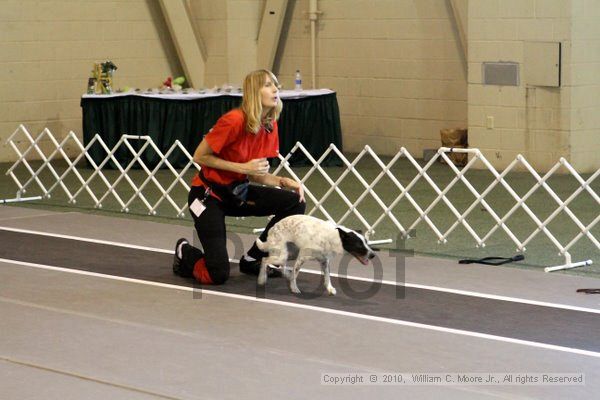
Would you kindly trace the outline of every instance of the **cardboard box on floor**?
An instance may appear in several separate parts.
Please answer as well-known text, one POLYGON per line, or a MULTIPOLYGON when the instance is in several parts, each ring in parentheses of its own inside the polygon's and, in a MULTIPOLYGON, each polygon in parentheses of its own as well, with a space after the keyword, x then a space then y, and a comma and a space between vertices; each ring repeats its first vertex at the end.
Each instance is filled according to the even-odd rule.
MULTIPOLYGON (((443 147, 464 148, 468 148, 468 129, 460 128, 455 128, 453 129, 441 129, 440 132, 442 145, 443 147)), ((467 164, 468 158, 468 153, 450 153, 449 156, 450 160, 452 160, 455 165, 463 167, 467 164)))

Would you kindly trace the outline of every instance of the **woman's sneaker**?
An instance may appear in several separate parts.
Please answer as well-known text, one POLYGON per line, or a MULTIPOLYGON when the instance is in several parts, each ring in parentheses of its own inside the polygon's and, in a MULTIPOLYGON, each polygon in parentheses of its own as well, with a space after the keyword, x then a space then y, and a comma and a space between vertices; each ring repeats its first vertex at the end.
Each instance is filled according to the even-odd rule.
MULTIPOLYGON (((261 264, 261 260, 255 260, 249 261, 243 255, 239 262, 240 272, 250 275, 257 276, 259 275, 261 264)), ((277 278, 282 276, 281 270, 273 266, 269 265, 267 267, 267 274, 268 278, 277 278)))
POLYGON ((174 274, 183 277, 188 278, 193 276, 193 271, 186 267, 184 263, 182 262, 182 258, 177 254, 181 244, 183 246, 190 243, 184 238, 180 238, 177 242, 175 247, 175 251, 172 269, 174 274))

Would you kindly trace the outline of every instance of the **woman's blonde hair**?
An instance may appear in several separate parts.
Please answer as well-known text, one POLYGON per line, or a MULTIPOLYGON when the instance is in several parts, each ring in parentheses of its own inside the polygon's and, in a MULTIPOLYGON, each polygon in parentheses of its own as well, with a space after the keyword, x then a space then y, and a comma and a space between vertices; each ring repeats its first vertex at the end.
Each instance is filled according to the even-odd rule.
POLYGON ((282 101, 278 97, 277 105, 268 112, 264 119, 262 119, 263 108, 262 104, 260 91, 263 87, 266 81, 267 75, 275 86, 280 87, 278 80, 272 72, 267 70, 262 69, 251 72, 245 77, 243 85, 243 98, 241 108, 245 116, 246 122, 246 130, 255 134, 260 130, 261 125, 264 125, 267 129, 271 129, 273 125, 273 121, 277 120, 282 110, 282 101))

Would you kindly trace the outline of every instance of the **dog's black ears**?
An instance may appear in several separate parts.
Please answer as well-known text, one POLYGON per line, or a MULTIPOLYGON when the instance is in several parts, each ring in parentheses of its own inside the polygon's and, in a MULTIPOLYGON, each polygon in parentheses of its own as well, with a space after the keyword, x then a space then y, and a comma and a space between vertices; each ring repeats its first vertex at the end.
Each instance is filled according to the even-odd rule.
MULTIPOLYGON (((364 234, 362 230, 360 229, 351 229, 351 231, 358 233, 364 236, 364 234)), ((343 229, 342 229, 338 227, 337 229, 341 232, 348 233, 348 232, 343 229)))
POLYGON ((347 235, 353 232, 358 233, 364 236, 362 230, 358 229, 350 229, 338 226, 336 229, 341 233, 339 234, 347 235))

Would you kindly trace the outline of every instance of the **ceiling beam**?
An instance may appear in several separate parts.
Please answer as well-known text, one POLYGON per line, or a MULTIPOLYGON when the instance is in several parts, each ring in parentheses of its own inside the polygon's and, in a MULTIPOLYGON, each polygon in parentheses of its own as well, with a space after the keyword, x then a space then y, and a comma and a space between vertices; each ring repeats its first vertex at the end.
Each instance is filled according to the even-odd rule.
POLYGON ((275 58, 279 43, 282 27, 286 12, 288 0, 267 0, 264 9, 258 36, 257 51, 257 67, 272 70, 274 64, 275 58))
POLYGON ((190 86, 195 87, 203 87, 204 83, 205 65, 206 60, 201 51, 201 43, 199 43, 195 34, 184 0, 159 0, 162 11, 181 64, 186 78, 190 86))
POLYGON ((450 5, 452 9, 454 19, 459 35, 463 52, 464 57, 466 62, 468 62, 468 42, 467 44, 468 36, 468 0, 450 0, 450 5))

